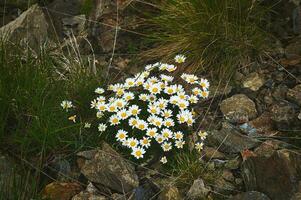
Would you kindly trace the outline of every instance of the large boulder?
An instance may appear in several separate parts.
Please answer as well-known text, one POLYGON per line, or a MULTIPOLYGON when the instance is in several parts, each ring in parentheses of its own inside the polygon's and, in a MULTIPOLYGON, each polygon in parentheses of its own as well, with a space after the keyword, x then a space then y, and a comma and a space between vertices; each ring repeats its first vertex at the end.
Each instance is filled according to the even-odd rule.
POLYGON ((80 166, 82 174, 91 182, 108 188, 119 193, 130 192, 139 185, 138 177, 134 170, 134 166, 130 163, 124 159, 114 150, 107 144, 103 142, 102 148, 78 153, 78 156, 84 158, 80 166))
POLYGON ((21 41, 21 43, 27 44, 34 49, 38 49, 41 44, 48 40, 48 32, 49 26, 43 11, 42 8, 35 4, 23 13, 17 18, 15 20, 0 28, 0 38, 11 41, 13 43, 21 41))
POLYGON ((222 101, 220 105, 220 108, 225 117, 229 119, 231 121, 238 123, 243 123, 255 118, 257 116, 257 112, 255 103, 245 95, 243 94, 238 94, 233 96, 222 101))
POLYGON ((224 122, 222 130, 215 130, 209 133, 207 141, 212 145, 221 147, 218 149, 222 152, 231 153, 239 153, 246 149, 251 149, 257 146, 259 141, 249 136, 241 134, 241 133, 229 124, 225 123, 224 122))
POLYGON ((246 157, 242 165, 242 173, 244 180, 245 186, 247 190, 254 190, 262 192, 272 199, 275 200, 283 200, 290 199, 297 190, 298 188, 298 183, 300 180, 300 171, 301 157, 299 152, 287 150, 286 149, 280 150, 276 150, 270 142, 268 146, 268 144, 264 143, 255 151, 255 155, 246 157))

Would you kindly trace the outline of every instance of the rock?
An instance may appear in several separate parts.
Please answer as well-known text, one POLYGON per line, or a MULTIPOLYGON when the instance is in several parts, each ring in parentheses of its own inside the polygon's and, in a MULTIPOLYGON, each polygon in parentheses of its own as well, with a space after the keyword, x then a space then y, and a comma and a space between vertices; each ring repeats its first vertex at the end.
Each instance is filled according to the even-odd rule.
POLYGON ((209 132, 207 140, 209 144, 211 144, 216 146, 220 146, 219 150, 222 152, 231 153, 239 153, 245 149, 251 149, 257 146, 259 142, 255 139, 251 137, 244 135, 240 134, 236 129, 232 128, 231 129, 231 125, 223 125, 229 127, 224 127, 220 130, 215 130, 211 132, 209 132))
POLYGON ((199 178, 199 179, 194 180, 194 181, 187 194, 188 199, 197 199, 206 198, 210 190, 211 189, 206 188, 206 187, 203 180, 199 178))
POLYGON ((270 198, 264 194, 256 191, 246 191, 248 192, 241 193, 229 199, 230 200, 270 200, 270 198))
POLYGON ((58 200, 69 200, 74 196, 82 191, 82 188, 80 184, 76 182, 52 182, 45 187, 43 191, 43 199, 58 200))
POLYGON ((48 40, 48 30, 49 26, 47 22, 44 14, 42 9, 36 4, 21 14, 18 18, 4 26, 0 28, 0 37, 8 40, 14 43, 21 41, 21 43, 26 44, 35 49, 39 48, 41 44, 48 40))
POLYGON ((112 200, 127 200, 127 197, 124 195, 116 193, 115 193, 111 195, 112 200))
POLYGON ((265 81, 263 77, 257 73, 255 72, 250 74, 243 80, 243 87, 248 88, 253 91, 258 91, 260 87, 264 85, 265 81))
MULTIPOLYGON (((139 187, 135 189, 134 193, 135 195, 135 199, 142 200, 147 200, 151 199, 155 197, 159 194, 160 190, 160 188, 149 179, 148 178, 144 178, 140 180, 140 185, 139 187)), ((148 176, 150 175, 145 175, 148 176)), ((144 168, 143 170, 145 170, 144 168)))
POLYGON ((94 194, 93 194, 86 192, 80 192, 80 193, 76 195, 71 199, 74 200, 108 200, 105 196, 94 194))
POLYGON ((298 85, 293 88, 288 90, 287 97, 288 99, 293 101, 299 105, 300 107, 301 105, 301 84, 298 85))
POLYGON ((223 114, 231 121, 238 123, 243 123, 255 118, 257 116, 257 112, 256 107, 254 102, 245 95, 243 94, 238 94, 233 96, 222 101, 220 105, 220 108, 223 114))
POLYGON ((260 191, 268 195, 271 199, 275 200, 279 200, 290 199, 294 193, 297 189, 300 178, 300 170, 301 158, 300 153, 284 149, 280 150, 269 151, 267 152, 262 150, 260 155, 258 150, 256 156, 249 157, 243 162, 242 167, 242 173, 246 189, 251 191, 253 190, 260 191))
POLYGON ((211 147, 205 146, 203 150, 204 156, 204 157, 206 160, 217 159, 224 159, 226 158, 224 154, 220 152, 216 149, 211 147))
POLYGON ((216 192, 224 195, 233 194, 234 191, 235 193, 235 186, 231 183, 227 181, 221 177, 219 178, 215 181, 214 185, 212 185, 214 191, 216 192))
POLYGON ((164 188, 160 194, 158 198, 158 200, 181 200, 183 199, 180 194, 178 188, 174 186, 168 186, 164 188))
POLYGON ((238 169, 240 165, 241 161, 238 156, 237 158, 236 156, 236 158, 229 160, 225 163, 224 167, 227 169, 232 169, 230 170, 238 169))
POLYGON ((281 101, 281 102, 276 103, 271 106, 270 110, 272 114, 272 115, 271 119, 276 122, 278 123, 277 126, 280 123, 289 124, 298 116, 295 115, 297 115, 294 107, 290 103, 285 101, 281 101))
POLYGON ((280 84, 280 85, 273 89, 272 94, 273 98, 276 100, 281 100, 286 99, 287 94, 288 90, 288 87, 286 85, 282 84, 280 84))
POLYGON ((233 182, 235 179, 235 177, 234 177, 232 172, 229 170, 223 170, 222 176, 226 181, 233 182))
POLYGON ((273 126, 272 114, 269 112, 265 112, 257 118, 249 122, 249 125, 255 129, 256 134, 269 135, 267 136, 275 135, 276 133, 273 126))
POLYGON ((84 32, 84 30, 86 22, 86 16, 84 15, 76 15, 78 16, 74 16, 65 18, 62 19, 63 28, 62 32, 63 31, 64 36, 68 37, 77 36, 82 33, 84 32))
POLYGON ((135 188, 139 185, 138 177, 134 170, 134 166, 133 166, 128 162, 124 159, 114 150, 107 144, 103 142, 102 148, 90 151, 81 152, 77 155, 87 159, 82 163, 81 170, 82 174, 90 181, 94 183, 102 185, 120 193, 129 192, 135 188))
POLYGON ((288 58, 293 58, 297 57, 301 55, 301 36, 298 37, 291 41, 290 42, 286 47, 285 49, 285 53, 288 58))

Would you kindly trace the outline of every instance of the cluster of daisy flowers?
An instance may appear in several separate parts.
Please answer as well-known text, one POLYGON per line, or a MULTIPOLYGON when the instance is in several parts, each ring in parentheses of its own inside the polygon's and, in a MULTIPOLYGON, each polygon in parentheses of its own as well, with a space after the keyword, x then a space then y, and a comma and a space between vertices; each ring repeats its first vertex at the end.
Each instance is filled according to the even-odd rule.
MULTIPOLYGON (((164 155, 174 149, 182 149, 185 144, 185 139, 188 133, 188 128, 193 126, 195 120, 194 118, 193 105, 197 104, 201 98, 207 98, 209 94, 209 81, 191 74, 183 74, 177 79, 169 74, 177 69, 176 65, 164 63, 154 63, 146 66, 144 71, 135 75, 134 77, 128 78, 122 83, 113 84, 108 86, 107 90, 98 87, 94 92, 99 96, 91 102, 91 108, 96 110, 96 117, 100 122, 97 129, 101 132, 108 132, 108 134, 113 134, 117 141, 123 146, 131 150, 131 155, 138 159, 143 158, 147 151, 150 147, 160 148, 164 155)), ((203 142, 208 133, 200 131, 198 134, 201 142, 195 144, 196 149, 200 151, 203 147, 203 142)), ((67 111, 73 107, 72 102, 68 101, 63 101, 61 105, 67 111)), ((186 57, 178 54, 175 58, 175 63, 180 64, 185 62, 186 57)), ((163 155, 161 162, 166 164, 167 158, 163 155)), ((85 127, 90 129, 90 124, 86 122, 85 127)))

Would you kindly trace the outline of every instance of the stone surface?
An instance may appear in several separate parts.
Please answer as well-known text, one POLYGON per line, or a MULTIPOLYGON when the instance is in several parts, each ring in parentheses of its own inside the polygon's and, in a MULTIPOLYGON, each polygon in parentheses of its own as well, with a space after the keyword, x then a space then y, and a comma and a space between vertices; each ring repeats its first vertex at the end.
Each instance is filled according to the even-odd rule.
POLYGON ((216 149, 212 147, 205 146, 203 150, 204 156, 204 157, 206 160, 215 159, 224 159, 226 158, 224 154, 216 149))
POLYGON ((139 183, 137 174, 135 172, 134 167, 130 163, 125 160, 114 150, 107 144, 103 142, 102 148, 90 151, 87 151, 78 153, 78 156, 85 158, 85 162, 81 164, 81 171, 84 176, 90 181, 94 183, 99 184, 121 193, 125 192, 129 192, 135 188, 138 187, 139 183))
POLYGON ((271 150, 267 151, 257 151, 255 156, 249 157, 243 162, 242 169, 242 173, 245 185, 247 190, 253 190, 260 191, 264 193, 274 200, 280 200, 289 199, 296 192, 300 178, 300 168, 301 160, 300 153, 293 153, 296 151, 290 151, 285 149, 281 150, 271 150))
POLYGON ((210 190, 207 188, 206 187, 203 180, 201 179, 198 179, 194 180, 194 181, 187 194, 188 199, 197 200, 197 199, 206 198, 206 197, 208 194, 210 190))
POLYGON ((270 198, 264 194, 256 191, 246 191, 248 192, 241 193, 230 198, 229 200, 270 200, 270 198))
POLYGON ((274 135, 276 134, 276 130, 275 132, 273 125, 272 114, 268 112, 265 112, 257 118, 249 122, 249 125, 255 128, 255 132, 256 134, 269 135, 269 136, 274 135))
POLYGON ((289 124, 291 122, 296 118, 296 112, 294 108, 290 103, 285 101, 281 101, 276 103, 271 106, 270 110, 272 114, 272 115, 271 119, 276 122, 281 123, 289 124))
POLYGON ((49 199, 52 200, 69 200, 74 196, 82 191, 82 188, 80 184, 76 182, 52 182, 45 187, 43 191, 43 198, 49 199))
POLYGON ((84 15, 76 15, 78 16, 67 17, 62 19, 63 28, 62 32, 63 31, 64 36, 68 37, 77 36, 82 33, 83 33, 85 28, 86 22, 86 16, 84 15))
POLYGON ((207 140, 210 144, 212 144, 216 146, 220 146, 219 150, 222 152, 231 153, 238 153, 244 150, 245 149, 250 149, 255 147, 258 145, 258 141, 255 139, 249 136, 244 135, 240 133, 235 129, 230 127, 232 126, 230 125, 224 124, 224 127, 220 130, 215 130, 209 133, 207 140))
POLYGON ((0 28, 0 38, 2 37, 14 43, 20 41, 25 44, 29 44, 33 48, 37 49, 43 43, 48 39, 48 30, 49 26, 47 22, 42 8, 35 4, 27 10, 21 14, 18 18, 4 26, 0 28))
POLYGON ((71 199, 74 200, 108 200, 105 196, 94 194, 93 194, 86 192, 80 192, 80 193, 76 195, 71 199))
POLYGON ((158 198, 158 200, 182 200, 183 198, 181 196, 179 191, 177 187, 173 186, 168 186, 164 188, 160 194, 158 198))
POLYGON ((231 121, 238 123, 243 123, 255 118, 257 116, 257 112, 256 107, 254 102, 245 95, 243 94, 236 94, 231 97, 226 99, 221 102, 220 107, 221 110, 225 117, 229 119, 231 121))
POLYGON ((255 72, 250 74, 243 80, 243 87, 248 88, 253 91, 258 91, 260 87, 264 85, 265 81, 263 77, 258 74, 260 73, 255 72))
POLYGON ((300 107, 301 105, 301 84, 298 85, 293 88, 288 90, 287 97, 288 99, 293 101, 299 105, 300 107))

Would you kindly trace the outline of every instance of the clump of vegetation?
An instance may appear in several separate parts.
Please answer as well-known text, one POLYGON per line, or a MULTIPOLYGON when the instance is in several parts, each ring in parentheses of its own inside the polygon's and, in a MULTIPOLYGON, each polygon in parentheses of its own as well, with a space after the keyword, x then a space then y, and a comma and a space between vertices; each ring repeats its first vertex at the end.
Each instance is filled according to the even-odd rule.
MULTIPOLYGON (((96 136, 83 137, 84 134, 88 134, 86 131, 78 128, 79 125, 75 125, 70 122, 61 120, 63 118, 67 116, 61 112, 59 104, 66 95, 70 95, 77 101, 90 101, 93 96, 87 92, 101 83, 102 79, 99 73, 94 74, 84 62, 80 62, 75 57, 71 58, 66 57, 63 53, 56 53, 43 48, 38 54, 30 53, 26 54, 22 47, 6 42, 1 42, 0 47, 0 101, 1 105, 0 112, 0 142, 2 147, 24 156, 31 156, 39 154, 42 157, 57 151, 70 151, 79 149, 86 144, 90 146, 96 146, 97 142, 96 136)), ((81 110, 83 116, 88 115, 89 109, 81 110)))
POLYGON ((87 15, 88 16, 91 12, 93 8, 93 0, 84 0, 81 4, 80 13, 83 14, 87 15))
MULTIPOLYGON (((115 138, 125 150, 130 152, 136 159, 140 159, 154 150, 160 150, 163 155, 161 162, 165 164, 167 161, 167 155, 173 152, 183 148, 193 125, 195 121, 195 117, 193 113, 193 106, 203 98, 207 98, 209 94, 209 83, 207 79, 200 78, 192 74, 183 73, 179 78, 171 76, 170 72, 175 72, 187 58, 183 55, 176 55, 174 64, 162 63, 151 64, 146 66, 145 70, 131 78, 127 78, 123 83, 110 84, 106 90, 101 87, 94 89, 97 96, 91 103, 91 108, 95 109, 96 115, 95 120, 85 122, 85 127, 90 128, 92 122, 98 123, 98 131, 112 142, 115 138)), ((68 112, 73 111, 75 107, 71 101, 64 100, 61 104, 62 108, 68 112)), ((201 150, 203 147, 203 140, 206 138, 207 132, 199 132, 200 142, 196 144, 196 149, 201 150)), ((75 122, 77 115, 72 115, 68 118, 75 122)))
POLYGON ((154 48, 144 53, 147 57, 154 58, 160 58, 168 56, 174 56, 180 49, 189 56, 190 62, 186 63, 189 71, 202 71, 211 72, 215 74, 223 75, 231 73, 237 66, 239 62, 248 57, 259 55, 261 51, 265 48, 266 33, 260 28, 268 9, 260 5, 259 1, 241 0, 171 0, 161 2, 159 6, 159 11, 147 21, 150 28, 149 38, 156 44, 154 48))

